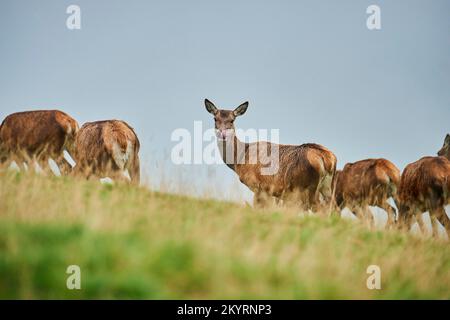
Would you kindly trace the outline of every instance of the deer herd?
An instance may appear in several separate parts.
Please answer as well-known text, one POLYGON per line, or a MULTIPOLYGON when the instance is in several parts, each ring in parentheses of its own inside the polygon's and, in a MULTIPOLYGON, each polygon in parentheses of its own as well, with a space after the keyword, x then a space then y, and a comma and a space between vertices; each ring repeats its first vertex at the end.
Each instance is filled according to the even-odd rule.
MULTIPOLYGON (((450 220, 443 207, 450 204, 450 134, 446 136, 442 147, 435 156, 426 156, 406 166, 402 173, 393 163, 385 159, 367 159, 345 164, 342 170, 336 170, 337 160, 333 152, 321 145, 313 143, 297 145, 285 145, 262 141, 251 143, 240 141, 235 132, 234 120, 247 111, 248 101, 233 110, 218 109, 211 101, 205 99, 206 110, 214 117, 218 149, 225 163, 254 194, 254 207, 266 207, 274 203, 314 211, 340 211, 346 207, 357 216, 373 225, 373 218, 368 206, 375 206, 385 210, 388 216, 387 226, 392 227, 408 228, 417 221, 421 230, 425 232, 421 214, 428 211, 432 222, 433 235, 438 236, 438 223, 442 224, 450 237, 450 220), (253 150, 264 150, 268 155, 276 153, 278 158, 278 169, 272 174, 263 174, 264 161, 249 161, 253 150), (398 209, 397 218, 392 201, 398 209)), ((15 113, 7 116, 0 125, 0 163, 4 168, 14 162, 23 170, 25 165, 36 161, 42 169, 48 169, 48 159, 53 159, 60 169, 61 174, 72 174, 85 177, 109 177, 116 180, 125 180, 124 170, 128 172, 130 181, 136 184, 140 183, 139 140, 133 128, 121 120, 108 120, 85 123, 80 129, 77 121, 60 110, 41 110, 15 113), (63 155, 65 150, 72 156, 76 164, 73 168, 63 155)))
POLYGON ((108 176, 117 180, 124 180, 123 170, 127 169, 132 182, 139 184, 140 175, 139 160, 138 154, 140 146, 138 138, 133 129, 125 121, 113 120, 91 122, 85 123, 80 129, 76 120, 60 110, 41 110, 15 113, 6 117, 0 126, 0 163, 7 166, 14 161, 20 169, 25 170, 24 163, 30 164, 35 160, 42 169, 48 169, 48 159, 52 158, 57 164, 62 174, 72 173, 89 177, 93 176, 100 177, 108 176), (77 165, 72 169, 70 164, 64 157, 64 149, 74 158, 77 165))

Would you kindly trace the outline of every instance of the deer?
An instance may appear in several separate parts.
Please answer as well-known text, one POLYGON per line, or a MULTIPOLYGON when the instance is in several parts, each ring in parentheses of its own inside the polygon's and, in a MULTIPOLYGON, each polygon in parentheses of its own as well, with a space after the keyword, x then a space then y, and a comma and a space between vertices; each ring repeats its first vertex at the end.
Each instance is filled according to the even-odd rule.
POLYGON ((437 152, 437 156, 426 156, 406 166, 401 176, 399 191, 399 218, 402 223, 408 229, 414 221, 417 221, 423 234, 425 231, 425 226, 420 215, 424 212, 428 211, 432 222, 432 235, 438 237, 438 221, 442 224, 446 230, 447 235, 450 237, 450 220, 445 211, 444 206, 450 204, 450 134, 447 134, 444 141, 442 148, 437 152))
POLYGON ((56 110, 38 110, 34 111, 27 111, 14 113, 9 115, 5 118, 0 126, 0 162, 8 167, 14 161, 21 171, 25 170, 24 163, 31 164, 31 160, 35 160, 43 170, 50 169, 48 162, 49 158, 52 158, 58 166, 62 174, 67 174, 71 171, 72 167, 68 161, 64 158, 64 149, 71 154, 73 151, 73 146, 77 132, 79 128, 77 121, 62 111, 56 110))
POLYGON ((306 210, 315 210, 319 207, 321 198, 326 203, 330 203, 332 196, 332 182, 335 173, 337 160, 335 155, 325 147, 314 143, 308 143, 300 145, 287 145, 261 141, 250 143, 240 141, 236 135, 234 122, 236 118, 243 115, 247 110, 249 103, 245 102, 233 110, 218 109, 210 100, 205 99, 204 103, 207 111, 213 115, 218 148, 224 163, 237 174, 241 183, 248 187, 254 194, 253 203, 255 207, 264 208, 270 205, 275 200, 284 204, 299 206, 306 210))
POLYGON ((368 159, 362 160, 352 163, 347 163, 342 170, 337 170, 336 173, 334 194, 337 207, 341 210, 346 207, 360 218, 368 220, 370 225, 374 225, 373 217, 367 206, 376 206, 385 210, 388 216, 386 227, 394 227, 395 219, 395 210, 387 201, 390 197, 396 202, 397 196, 397 192, 400 181, 400 170, 391 162, 383 158, 377 159, 368 159))
POLYGON ((74 170, 74 174, 78 176, 83 176, 87 178, 95 177, 97 178, 108 177, 114 180, 121 181, 128 181, 124 175, 124 171, 128 171, 132 184, 140 184, 140 165, 139 156, 140 142, 133 128, 124 121, 118 120, 101 120, 103 121, 87 122, 81 127, 75 139, 75 148, 74 157, 76 164, 74 170))

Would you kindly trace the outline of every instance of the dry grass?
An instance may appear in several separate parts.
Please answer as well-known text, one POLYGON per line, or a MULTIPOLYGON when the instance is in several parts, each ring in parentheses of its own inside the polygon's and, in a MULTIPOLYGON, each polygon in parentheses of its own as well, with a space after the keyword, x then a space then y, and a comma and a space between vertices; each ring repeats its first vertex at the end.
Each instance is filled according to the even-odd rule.
POLYGON ((246 298, 329 299, 346 298, 365 299, 450 298, 450 250, 447 242, 417 237, 397 231, 369 231, 362 224, 333 217, 301 216, 294 212, 260 211, 230 203, 164 194, 124 185, 107 185, 68 178, 47 177, 3 171, 0 175, 0 298, 246 298), (66 290, 66 267, 71 264, 80 265, 82 273, 82 290, 66 290), (373 264, 380 266, 382 274, 382 290, 368 290, 366 268, 373 264))

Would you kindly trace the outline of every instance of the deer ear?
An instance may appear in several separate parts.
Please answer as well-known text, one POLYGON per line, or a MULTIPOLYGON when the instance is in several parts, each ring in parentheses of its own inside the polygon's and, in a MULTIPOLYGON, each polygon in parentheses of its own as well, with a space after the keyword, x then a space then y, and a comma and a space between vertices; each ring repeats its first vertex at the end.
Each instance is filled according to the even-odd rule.
POLYGON ((218 110, 216 106, 210 101, 207 99, 206 98, 204 102, 205 104, 206 110, 210 113, 214 115, 218 112, 218 110))
POLYGON ((236 117, 242 115, 246 112, 247 109, 249 104, 248 102, 245 102, 243 103, 234 110, 233 112, 236 117))
POLYGON ((449 145, 450 145, 450 134, 447 134, 445 139, 444 144, 449 145))

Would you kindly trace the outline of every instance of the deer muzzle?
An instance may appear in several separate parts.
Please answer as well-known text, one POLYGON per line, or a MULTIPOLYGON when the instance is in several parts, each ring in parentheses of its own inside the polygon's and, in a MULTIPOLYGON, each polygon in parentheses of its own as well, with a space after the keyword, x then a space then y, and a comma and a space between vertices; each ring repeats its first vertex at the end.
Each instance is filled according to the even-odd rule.
POLYGON ((231 129, 217 129, 216 131, 216 135, 219 140, 228 140, 233 134, 233 130, 231 129))

